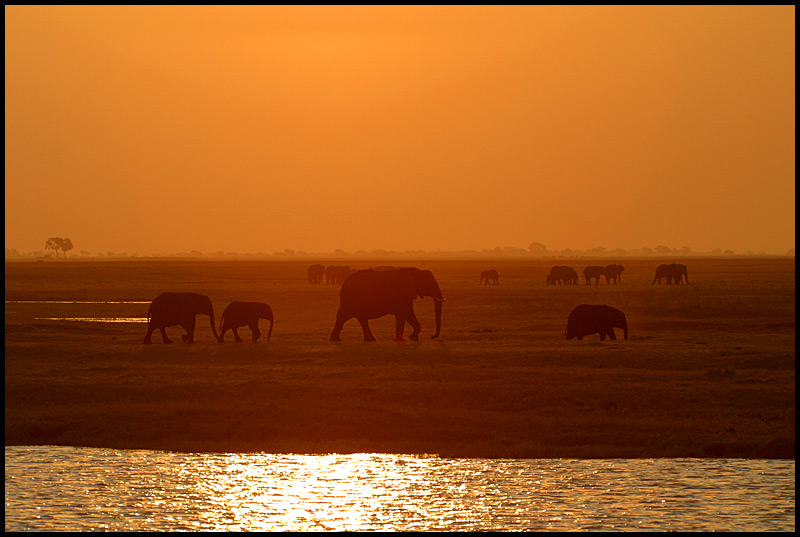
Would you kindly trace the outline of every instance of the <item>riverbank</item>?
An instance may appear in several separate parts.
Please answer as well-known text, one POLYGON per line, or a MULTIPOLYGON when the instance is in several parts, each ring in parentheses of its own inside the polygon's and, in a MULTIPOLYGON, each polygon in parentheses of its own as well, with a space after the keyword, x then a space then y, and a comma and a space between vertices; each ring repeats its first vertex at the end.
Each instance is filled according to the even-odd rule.
POLYGON ((395 321, 389 316, 370 322, 378 343, 364 343, 356 320, 345 325, 340 343, 327 341, 338 305, 338 286, 307 284, 304 264, 260 262, 42 264, 6 263, 5 445, 61 445, 191 451, 302 453, 428 453, 442 456, 507 458, 708 457, 794 458, 795 385, 794 260, 693 260, 689 266, 690 286, 650 285, 657 261, 628 261, 621 285, 544 286, 544 277, 552 264, 572 264, 579 273, 588 262, 530 262, 426 261, 414 264, 433 271, 445 295, 442 335, 434 341, 432 299, 414 302, 423 329, 419 343, 392 341, 395 321), (195 345, 180 343, 178 326, 168 330, 175 343, 164 346, 156 333, 150 346, 142 344, 148 302, 163 290, 202 292, 211 296, 218 315, 231 300, 265 301, 274 308, 276 321, 271 343, 213 342, 207 317, 199 316, 195 345), (630 340, 600 341, 597 335, 565 342, 563 332, 570 309, 579 303, 605 303, 622 309, 628 316, 630 340), (499 270, 500 286, 479 286, 478 276, 486 267, 499 270), (133 319, 122 323, 51 320, 88 317, 133 319))

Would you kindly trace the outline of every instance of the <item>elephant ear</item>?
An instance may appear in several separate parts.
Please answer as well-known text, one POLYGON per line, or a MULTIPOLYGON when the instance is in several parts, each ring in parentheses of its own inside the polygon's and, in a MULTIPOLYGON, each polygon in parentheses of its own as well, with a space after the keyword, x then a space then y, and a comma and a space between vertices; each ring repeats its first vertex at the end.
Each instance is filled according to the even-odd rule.
POLYGON ((403 274, 398 279, 398 285, 402 298, 409 300, 414 300, 417 298, 420 285, 419 271, 417 269, 407 268, 398 269, 403 274))
POLYGON ((419 298, 423 298, 426 296, 434 296, 438 286, 432 272, 429 270, 419 270, 416 274, 416 293, 419 298))

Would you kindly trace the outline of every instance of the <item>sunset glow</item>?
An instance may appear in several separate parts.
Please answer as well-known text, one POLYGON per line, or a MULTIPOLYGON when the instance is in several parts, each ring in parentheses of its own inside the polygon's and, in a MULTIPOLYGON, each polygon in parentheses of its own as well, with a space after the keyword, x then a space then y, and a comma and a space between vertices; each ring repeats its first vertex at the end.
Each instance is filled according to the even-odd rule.
POLYGON ((77 252, 120 251, 142 255, 188 251, 235 252, 397 250, 453 251, 511 246, 525 248, 534 240, 555 249, 682 247, 782 254, 795 247, 795 6, 497 6, 199 6, 5 6, 5 246, 24 252, 42 250, 47 237, 70 237, 77 252))

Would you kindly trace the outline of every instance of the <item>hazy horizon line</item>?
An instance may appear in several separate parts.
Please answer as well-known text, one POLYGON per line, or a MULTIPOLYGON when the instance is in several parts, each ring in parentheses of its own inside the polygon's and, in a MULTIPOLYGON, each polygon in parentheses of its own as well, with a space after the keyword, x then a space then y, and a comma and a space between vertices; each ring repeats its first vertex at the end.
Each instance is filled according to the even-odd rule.
MULTIPOLYGON (((597 247, 585 250, 567 248, 560 250, 550 250, 542 245, 538 248, 496 247, 492 249, 438 250, 406 250, 402 251, 379 249, 369 251, 365 250, 347 251, 341 249, 325 252, 308 252, 301 250, 286 249, 269 253, 261 251, 257 252, 246 252, 224 251, 206 252, 194 249, 180 252, 143 254, 111 251, 94 253, 83 250, 66 255, 66 260, 129 259, 194 259, 198 258, 227 259, 241 258, 254 259, 307 259, 311 260, 361 258, 370 259, 399 259, 424 257, 461 258, 542 258, 565 257, 621 258, 694 257, 794 257, 796 252, 793 248, 782 253, 754 252, 750 250, 746 252, 738 252, 728 249, 717 248, 707 251, 692 251, 689 247, 673 248, 665 246, 635 248, 631 249, 597 247)), ((20 252, 13 248, 5 248, 5 260, 53 259, 65 260, 63 252, 56 258, 53 254, 38 250, 27 252, 20 252)))

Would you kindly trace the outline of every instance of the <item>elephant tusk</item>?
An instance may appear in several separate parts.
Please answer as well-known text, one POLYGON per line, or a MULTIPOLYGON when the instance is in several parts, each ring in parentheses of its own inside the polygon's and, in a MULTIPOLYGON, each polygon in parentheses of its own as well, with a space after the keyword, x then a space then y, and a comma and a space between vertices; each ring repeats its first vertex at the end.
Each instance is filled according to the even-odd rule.
POLYGON ((435 301, 439 301, 442 302, 446 300, 446 298, 439 298, 434 296, 432 297, 435 301))

